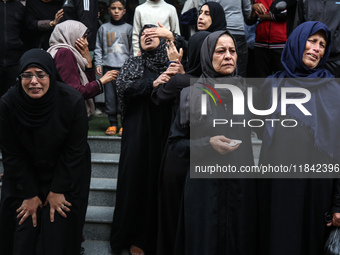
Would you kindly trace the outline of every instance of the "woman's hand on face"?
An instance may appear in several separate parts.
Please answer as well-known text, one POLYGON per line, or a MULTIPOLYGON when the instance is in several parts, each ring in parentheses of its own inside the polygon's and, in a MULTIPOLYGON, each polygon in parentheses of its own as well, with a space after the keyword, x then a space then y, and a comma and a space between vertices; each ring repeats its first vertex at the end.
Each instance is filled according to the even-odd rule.
POLYGON ((164 72, 153 82, 153 86, 154 88, 159 86, 161 84, 166 83, 170 80, 171 76, 167 74, 165 73, 167 72, 164 72))
POLYGON ((63 9, 60 9, 55 15, 55 20, 54 18, 53 25, 55 26, 59 23, 61 18, 63 17, 64 13, 63 9))
POLYGON ((69 212, 71 211, 69 207, 73 206, 67 201, 66 200, 64 194, 55 193, 51 191, 50 191, 46 199, 46 201, 44 205, 45 207, 48 203, 50 206, 50 221, 53 222, 54 222, 54 218, 55 212, 56 210, 62 217, 66 218, 67 216, 65 212, 69 212))
POLYGON ((327 227, 328 226, 340 227, 340 213, 334 213, 332 218, 332 222, 327 223, 327 227))
POLYGON ((104 75, 104 76, 99 79, 103 85, 108 83, 113 80, 116 80, 118 76, 119 72, 120 71, 115 70, 111 70, 107 72, 104 75))
POLYGON ((24 199, 21 205, 16 211, 18 213, 17 217, 18 219, 21 218, 19 222, 19 225, 21 225, 31 214, 32 218, 33 227, 37 227, 37 213, 36 215, 37 209, 38 207, 42 207, 42 203, 39 197, 37 196, 34 197, 29 199, 24 199))
POLYGON ((175 38, 172 32, 161 24, 161 23, 158 22, 159 27, 154 27, 143 30, 145 31, 143 32, 151 38, 156 38, 154 37, 161 38, 162 38, 173 41, 175 40, 175 38))
POLYGON ((215 150, 219 153, 222 154, 226 154, 231 152, 237 149, 240 145, 241 144, 239 144, 235 146, 230 146, 225 143, 230 143, 232 140, 222 135, 218 135, 220 136, 215 136, 210 138, 209 142, 210 144, 213 148, 215 150))
POLYGON ((76 48, 84 58, 86 58, 88 62, 88 68, 92 68, 92 61, 89 50, 88 46, 88 42, 82 38, 80 38, 76 40, 75 45, 76 48))
POLYGON ((167 41, 168 47, 166 47, 166 49, 169 61, 174 61, 178 60, 181 61, 183 56, 183 50, 181 47, 179 52, 178 52, 176 47, 174 43, 171 41, 167 41))

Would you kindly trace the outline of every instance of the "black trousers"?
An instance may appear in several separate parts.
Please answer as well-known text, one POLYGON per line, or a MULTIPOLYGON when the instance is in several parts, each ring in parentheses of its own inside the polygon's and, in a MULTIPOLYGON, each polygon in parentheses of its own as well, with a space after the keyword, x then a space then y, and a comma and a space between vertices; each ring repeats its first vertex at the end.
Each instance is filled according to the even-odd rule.
POLYGON ((281 63, 281 56, 283 49, 272 49, 257 47, 255 45, 254 50, 254 64, 255 74, 257 78, 266 78, 266 77, 275 73, 278 71, 283 70, 283 67, 281 63))

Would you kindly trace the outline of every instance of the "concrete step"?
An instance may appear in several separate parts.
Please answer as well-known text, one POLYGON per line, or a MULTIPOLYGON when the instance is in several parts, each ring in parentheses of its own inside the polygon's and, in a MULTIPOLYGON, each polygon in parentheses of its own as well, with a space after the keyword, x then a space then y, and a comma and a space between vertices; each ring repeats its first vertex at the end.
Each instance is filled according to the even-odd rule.
POLYGON ((120 153, 121 143, 121 137, 113 136, 88 136, 88 142, 91 149, 91 152, 98 153, 120 153))
POLYGON ((87 240, 96 240, 109 241, 111 228, 111 225, 113 217, 114 207, 100 206, 88 206, 87 211, 84 229, 83 228, 83 233, 86 241, 87 240))
POLYGON ((85 252, 84 255, 130 255, 130 253, 126 250, 125 249, 122 253, 116 254, 118 253, 112 253, 110 246, 109 241, 100 241, 90 240, 86 240, 81 246, 85 248, 85 252))
POLYGON ((118 174, 118 167, 120 154, 106 153, 91 153, 92 171, 92 172, 91 176, 95 178, 117 178, 118 174))
POLYGON ((115 205, 116 189, 117 183, 117 179, 101 178, 91 178, 90 189, 88 204, 91 206, 107 206, 112 207, 115 205))

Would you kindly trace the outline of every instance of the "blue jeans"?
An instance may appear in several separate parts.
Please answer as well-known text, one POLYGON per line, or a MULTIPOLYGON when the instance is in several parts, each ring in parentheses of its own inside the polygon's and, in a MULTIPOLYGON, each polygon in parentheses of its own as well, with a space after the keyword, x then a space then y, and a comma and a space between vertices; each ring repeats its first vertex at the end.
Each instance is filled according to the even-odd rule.
MULTIPOLYGON (((120 107, 118 104, 117 94, 116 87, 116 81, 114 80, 104 85, 105 95, 105 102, 106 108, 105 112, 108 116, 109 121, 111 126, 117 126, 118 128, 118 123, 117 114, 121 112, 120 107)), ((120 68, 114 68, 106 66, 103 66, 103 71, 104 75, 107 71, 113 70, 116 70, 120 71, 120 68)))

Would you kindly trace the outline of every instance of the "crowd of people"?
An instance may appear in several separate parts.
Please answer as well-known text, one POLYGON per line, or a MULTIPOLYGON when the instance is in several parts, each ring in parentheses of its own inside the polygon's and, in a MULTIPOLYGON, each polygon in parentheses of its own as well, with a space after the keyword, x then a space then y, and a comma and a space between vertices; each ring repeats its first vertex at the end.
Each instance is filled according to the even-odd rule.
POLYGON ((331 227, 340 227, 340 182, 337 174, 324 175, 277 176, 273 174, 266 178, 225 175, 212 176, 192 174, 199 168, 229 165, 236 169, 255 165, 252 147, 252 137, 254 133, 263 141, 258 165, 308 167, 320 165, 326 171, 340 166, 340 150, 338 145, 340 117, 339 107, 340 87, 335 77, 340 77, 339 20, 333 21, 337 12, 321 13, 340 8, 333 0, 316 14, 309 2, 284 0, 200 1, 198 10, 189 10, 178 18, 176 8, 162 0, 148 0, 136 8, 132 25, 125 22, 127 3, 123 0, 109 0, 107 10, 109 21, 98 26, 99 11, 96 0, 27 0, 26 6, 16 0, 1 0, 0 7, 2 41, 0 49, 0 146, 4 170, 0 206, 0 248, 3 255, 22 254, 81 254, 82 233, 88 200, 91 171, 90 149, 87 143, 88 122, 95 111, 94 96, 104 92, 109 126, 104 134, 122 136, 115 206, 109 243, 114 255, 127 250, 133 255, 216 255, 322 255, 331 227), (244 24, 255 25, 254 59, 250 62, 244 24), (181 22, 184 16, 195 21, 196 30, 187 41, 181 34, 181 22), (247 79, 247 68, 255 69, 254 76, 264 80, 247 79), (253 108, 242 98, 253 98, 253 108), (264 124, 254 129, 253 119, 264 124))

